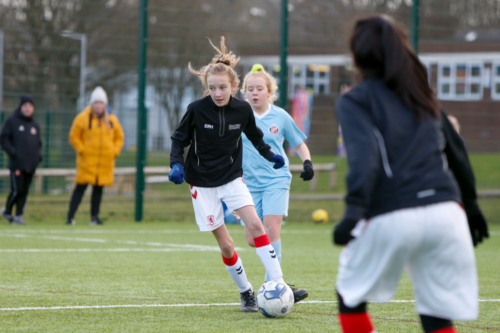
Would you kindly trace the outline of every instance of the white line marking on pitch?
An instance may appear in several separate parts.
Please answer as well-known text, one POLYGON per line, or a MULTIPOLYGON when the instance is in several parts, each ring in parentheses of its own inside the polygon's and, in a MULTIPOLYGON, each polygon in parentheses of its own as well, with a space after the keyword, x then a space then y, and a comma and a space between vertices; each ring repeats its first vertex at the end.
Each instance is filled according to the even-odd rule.
MULTIPOLYGON (((161 247, 186 248, 184 249, 196 249, 202 251, 213 251, 217 252, 221 250, 216 246, 201 245, 191 244, 175 244, 171 243, 151 242, 141 242, 129 240, 112 240, 93 238, 69 237, 54 236, 46 235, 38 235, 34 234, 28 235, 12 234, 12 235, 0 233, 0 236, 9 237, 20 237, 24 238, 29 237, 36 237, 38 236, 44 239, 77 242, 107 243, 115 243, 122 244, 161 247)), ((235 247, 235 251, 246 251, 243 248, 235 247)))
POLYGON ((32 253, 55 252, 169 252, 192 251, 206 251, 208 250, 198 249, 164 248, 111 248, 107 249, 102 249, 0 249, 0 253, 32 253))
MULTIPOLYGON (((117 308, 139 308, 158 307, 156 308, 165 307, 199 307, 222 306, 240 306, 240 303, 220 303, 198 304, 191 303, 189 304, 153 304, 129 305, 105 305, 83 306, 70 306, 48 307, 32 307, 10 308, 0 308, 0 311, 19 311, 42 310, 55 310, 78 309, 94 309, 117 308)), ((303 301, 297 304, 333 304, 337 303, 337 301, 303 301)), ((393 300, 389 303, 414 303, 416 300, 393 300)), ((485 300, 478 300, 481 302, 500 302, 500 299, 487 299, 485 300)))
MULTIPOLYGON (((38 233, 43 234, 109 234, 200 234, 199 230, 164 229, 162 230, 99 230, 92 229, 78 230, 69 230, 47 229, 30 229, 20 230, 6 229, 1 232, 6 232, 29 233, 34 234, 38 233)), ((329 234, 332 230, 314 230, 310 229, 304 230, 287 230, 282 229, 280 233, 289 234, 329 234)), ((240 234, 244 233, 244 229, 234 229, 230 228, 230 234, 236 233, 240 234)))

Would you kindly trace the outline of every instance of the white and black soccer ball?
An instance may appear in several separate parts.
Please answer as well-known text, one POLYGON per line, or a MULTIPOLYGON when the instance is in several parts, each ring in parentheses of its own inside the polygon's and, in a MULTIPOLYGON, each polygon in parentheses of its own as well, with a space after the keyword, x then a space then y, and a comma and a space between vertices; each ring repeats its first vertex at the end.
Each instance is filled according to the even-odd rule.
POLYGON ((270 281, 263 284, 258 290, 256 298, 258 308, 260 313, 269 318, 278 318, 285 317, 292 310, 294 303, 294 295, 292 289, 285 283, 273 281, 270 281))

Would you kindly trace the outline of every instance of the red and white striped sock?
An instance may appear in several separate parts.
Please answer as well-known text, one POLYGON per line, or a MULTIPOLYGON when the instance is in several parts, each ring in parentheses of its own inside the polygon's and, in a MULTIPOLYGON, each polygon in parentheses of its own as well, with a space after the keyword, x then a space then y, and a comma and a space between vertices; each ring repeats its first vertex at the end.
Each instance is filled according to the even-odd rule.
POLYGON ((271 244, 267 234, 254 238, 254 243, 256 247, 256 251, 268 274, 271 281, 284 282, 283 278, 283 274, 281 268, 276 251, 271 244))
POLYGON ((375 332, 375 330, 370 317, 366 311, 361 313, 339 313, 339 319, 342 329, 343 333, 370 333, 375 332))
POLYGON ((234 282, 237 286, 240 292, 241 293, 253 288, 252 286, 248 281, 245 270, 244 270, 242 262, 235 251, 232 258, 227 258, 222 255, 222 258, 228 272, 234 282))

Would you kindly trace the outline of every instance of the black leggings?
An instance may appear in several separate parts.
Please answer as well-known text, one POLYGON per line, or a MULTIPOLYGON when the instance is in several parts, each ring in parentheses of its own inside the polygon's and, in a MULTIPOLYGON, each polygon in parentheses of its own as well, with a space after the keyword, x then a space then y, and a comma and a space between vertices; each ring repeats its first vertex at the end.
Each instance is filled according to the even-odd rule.
MULTIPOLYGON (((89 184, 77 184, 74 190, 71 198, 69 210, 68 215, 68 219, 73 219, 86 189, 89 184)), ((91 217, 97 216, 99 215, 100 205, 102 197, 103 190, 103 186, 93 185, 92 193, 91 198, 91 217)))
POLYGON ((11 215, 12 213, 13 206, 16 205, 16 216, 20 216, 23 215, 24 207, 26 203, 30 185, 33 177, 34 173, 20 172, 20 174, 16 175, 14 170, 10 170, 11 178, 11 190, 7 199, 5 213, 11 215))

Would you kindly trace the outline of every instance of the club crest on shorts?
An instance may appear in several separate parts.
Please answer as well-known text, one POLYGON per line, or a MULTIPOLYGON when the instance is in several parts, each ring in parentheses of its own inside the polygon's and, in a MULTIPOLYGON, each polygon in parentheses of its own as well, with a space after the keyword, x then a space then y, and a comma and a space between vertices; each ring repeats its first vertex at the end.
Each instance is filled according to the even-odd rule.
POLYGON ((207 215, 208 225, 209 226, 214 226, 214 215, 209 215, 208 217, 207 215))
POLYGON ((276 134, 274 135, 278 134, 279 130, 278 126, 277 125, 273 125, 269 128, 269 132, 272 134, 276 134))

